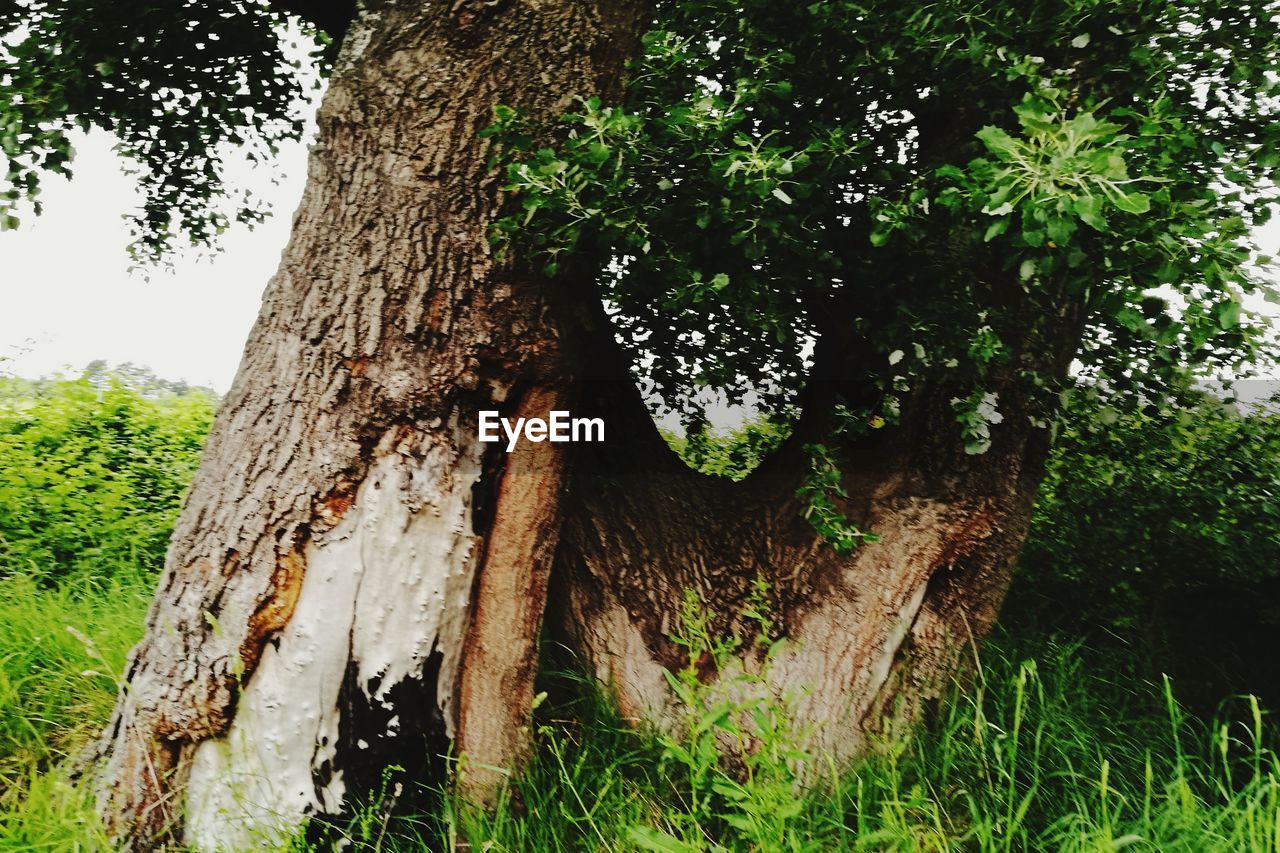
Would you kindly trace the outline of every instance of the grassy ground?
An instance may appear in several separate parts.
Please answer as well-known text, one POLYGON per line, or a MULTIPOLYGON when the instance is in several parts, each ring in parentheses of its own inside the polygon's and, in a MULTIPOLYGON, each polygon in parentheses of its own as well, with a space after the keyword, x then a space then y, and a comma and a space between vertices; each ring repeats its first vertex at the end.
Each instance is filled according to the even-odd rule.
MULTIPOLYGON (((817 757, 780 748, 754 770, 754 779, 738 784, 679 754, 675 744, 632 732, 610 715, 607 704, 562 676, 549 680, 554 695, 571 697, 541 708, 537 764, 516 787, 518 799, 490 816, 446 799, 436 814, 386 823, 374 808, 338 831, 365 849, 460 848, 519 851, 609 849, 854 850, 1017 849, 1280 850, 1280 765, 1268 747, 1265 714, 1245 697, 1228 706, 1237 723, 1211 727, 1181 714, 1166 685, 1141 680, 1137 665, 1111 652, 1106 657, 1052 640, 1001 637, 986 651, 977 679, 949 702, 929 732, 885 745, 880 755, 838 775, 817 757), (811 762, 824 780, 808 797, 795 798, 786 784, 797 762, 811 762)), ((20 576, 0 581, 0 848, 57 850, 101 848, 86 794, 64 782, 66 762, 105 719, 127 647, 137 638, 148 595, 145 581, 81 582, 50 589, 20 576)))
POLYGON ((0 847, 6 849, 65 850, 94 845, 100 834, 87 809, 87 797, 66 784, 64 769, 103 725, 115 699, 116 683, 128 650, 138 639, 150 592, 150 581, 123 576, 110 581, 68 580, 58 587, 43 587, 29 576, 0 577, 0 847))

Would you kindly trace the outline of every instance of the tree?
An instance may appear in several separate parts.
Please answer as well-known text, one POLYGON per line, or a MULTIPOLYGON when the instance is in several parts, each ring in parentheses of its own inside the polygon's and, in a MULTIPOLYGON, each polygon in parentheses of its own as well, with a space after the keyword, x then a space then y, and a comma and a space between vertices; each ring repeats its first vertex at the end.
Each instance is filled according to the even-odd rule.
MULTIPOLYGON (((559 331, 577 317, 567 284, 545 282, 493 257, 487 231, 504 200, 481 135, 499 102, 550 118, 567 110, 575 97, 615 94, 639 27, 639 3, 549 2, 536 7, 460 2, 445 15, 425 4, 398 2, 371 7, 346 35, 319 118, 308 184, 279 273, 270 284, 240 372, 220 411, 172 542, 146 637, 130 658, 125 691, 102 743, 103 813, 124 841, 143 848, 182 826, 197 844, 245 846, 256 832, 292 831, 307 811, 333 810, 395 762, 417 771, 442 751, 425 741, 447 735, 480 763, 504 764, 531 701, 532 659, 548 562, 553 549, 564 460, 560 445, 532 445, 508 456, 476 439, 476 413, 484 408, 530 413, 556 408, 574 370, 559 331), (486 607, 470 607, 475 577, 483 565, 476 600, 507 583, 517 592, 486 607)), ((105 123, 141 151, 157 206, 143 213, 142 245, 164 247, 171 223, 159 215, 177 192, 178 223, 198 239, 219 223, 211 176, 227 123, 249 114, 260 139, 274 140, 293 94, 269 10, 247 4, 160 3, 146 9, 37 3, 6 15, 6 29, 28 30, 12 50, 4 123, 17 189, 34 186, 30 165, 63 168, 65 125, 76 119, 105 123), (140 33, 167 54, 135 58, 140 33)))
MULTIPOLYGON (((369 4, 344 32, 342 8, 317 21, 341 38, 302 207, 177 527, 144 638, 99 751, 104 816, 135 847, 180 827, 197 846, 234 845, 346 807, 394 762, 410 777, 437 774, 447 749, 462 757, 461 782, 483 799, 523 757, 542 612, 629 713, 669 727, 673 705, 665 675, 687 651, 671 640, 683 600, 698 595, 714 632, 744 634, 762 595, 785 642, 753 684, 794 698, 798 728, 839 761, 857 755, 886 721, 917 719, 994 621, 1027 527, 1062 388, 1084 377, 1120 405, 1161 395, 1188 363, 1231 368, 1258 356, 1261 337, 1241 300, 1260 289, 1248 229, 1265 219, 1277 135, 1275 2, 870 3, 664 2, 651 12, 638 2, 452 3, 446 11, 388 0, 369 4), (702 429, 697 392, 708 387, 740 400, 751 387, 788 437, 740 483, 693 472, 667 448, 645 404, 656 399, 702 429), (606 420, 605 445, 519 444, 511 454, 476 440, 479 410, 526 416, 564 408, 606 420), (624 101, 621 67, 638 54, 624 101)), ((258 5, 157 4, 148 50, 133 47, 147 20, 81 3, 20 5, 32 16, 5 72, 10 180, 30 191, 41 167, 63 168, 61 128, 78 119, 111 127, 144 159, 155 198, 140 234, 146 247, 172 236, 168 199, 192 236, 207 238, 218 143, 246 127, 270 143, 293 90, 271 38, 170 44, 203 20, 262 34, 280 19, 258 5), (140 92, 178 106, 172 125, 123 95, 140 92), (146 80, 194 68, 168 90, 146 80), (220 60, 251 53, 233 72, 220 60)), ((760 669, 764 651, 746 643, 731 668, 760 669)), ((741 682, 708 662, 706 681, 741 682)))
POLYGON ((678 656, 666 637, 683 590, 698 590, 724 630, 733 632, 754 578, 770 583, 774 621, 792 642, 768 675, 779 693, 801 694, 799 715, 824 750, 843 758, 857 753, 893 707, 910 719, 937 699, 970 644, 992 624, 1025 530, 1062 392, 1082 380, 1121 410, 1167 397, 1185 370, 1239 370, 1268 349, 1260 319, 1241 311, 1247 293, 1276 294, 1255 275, 1248 229, 1268 219, 1274 167, 1276 4, 1159 3, 797 4, 688 2, 664 4, 624 107, 586 106, 562 124, 566 142, 553 149, 527 145, 520 115, 502 115, 511 184, 521 191, 521 211, 499 225, 504 239, 552 273, 607 269, 602 285, 626 365, 698 430, 702 418, 691 389, 709 387, 739 399, 753 384, 775 418, 792 423, 792 437, 739 485, 695 477, 669 461, 618 366, 606 366, 594 401, 616 440, 579 460, 560 571, 563 628, 628 710, 661 718, 670 699, 661 674, 678 656))

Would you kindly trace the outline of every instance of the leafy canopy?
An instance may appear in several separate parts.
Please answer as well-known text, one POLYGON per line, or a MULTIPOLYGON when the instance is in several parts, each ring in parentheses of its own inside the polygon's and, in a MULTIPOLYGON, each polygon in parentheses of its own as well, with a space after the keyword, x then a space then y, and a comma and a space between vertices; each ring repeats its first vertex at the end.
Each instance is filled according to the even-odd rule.
POLYGON ((1016 2, 771 2, 765 0, 663 2, 620 108, 589 100, 562 121, 560 143, 539 149, 523 116, 501 108, 493 131, 506 145, 507 173, 521 209, 498 226, 498 237, 534 254, 549 272, 607 270, 603 285, 622 339, 641 373, 668 404, 696 412, 691 392, 709 386, 736 398, 752 387, 780 408, 804 384, 815 338, 843 339, 865 356, 858 368, 884 395, 871 417, 893 418, 902 392, 932 380, 962 390, 953 405, 970 451, 980 453, 1001 413, 985 383, 995 369, 1022 371, 1026 392, 1053 387, 1026 352, 1083 334, 1077 375, 1117 393, 1158 397, 1187 365, 1234 370, 1261 357, 1260 320, 1241 308, 1247 294, 1272 293, 1257 274, 1249 234, 1269 216, 1280 149, 1280 5, 1272 0, 1020 0, 1016 2))
POLYGON ((266 213, 248 191, 230 199, 223 180, 224 159, 230 147, 240 147, 256 160, 272 155, 281 141, 299 138, 305 125, 299 107, 305 85, 297 70, 305 49, 281 42, 286 17, 253 0, 151 0, 121 3, 104 0, 0 0, 0 148, 7 166, 0 187, 0 231, 16 228, 22 204, 32 204, 38 214, 41 178, 49 174, 70 175, 73 129, 101 128, 116 136, 119 151, 135 168, 145 201, 134 219, 135 253, 143 262, 160 260, 180 234, 199 244, 211 242, 231 221, 258 222, 266 213))
MULTIPOLYGON (((873 418, 892 419, 904 390, 935 378, 956 389, 955 413, 970 449, 983 450, 1002 404, 986 385, 993 370, 1023 372, 1029 389, 1050 385, 1023 356, 1075 321, 1072 305, 1085 316, 1079 375, 1114 391, 1159 394, 1187 364, 1229 369, 1259 359, 1258 320, 1243 309, 1245 296, 1266 290, 1254 270, 1249 232, 1269 216, 1277 154, 1280 47, 1277 0, 1042 0, 912 3, 840 0, 786 4, 755 0, 663 0, 620 108, 588 100, 562 123, 559 145, 537 149, 522 116, 499 108, 497 125, 520 209, 497 230, 550 270, 598 273, 624 342, 643 375, 668 405, 690 407, 691 390, 711 386, 736 398, 751 387, 780 409, 806 381, 815 339, 840 339, 863 356, 856 370, 881 393, 873 418)), ((145 201, 136 223, 140 255, 155 260, 180 236, 209 241, 229 222, 222 158, 227 145, 250 145, 261 154, 301 132, 299 76, 282 41, 283 12, 254 0, 163 0, 116 5, 95 0, 0 0, 0 142, 8 167, 0 192, 0 224, 11 228, 20 205, 36 201, 42 174, 68 172, 73 128, 106 128, 138 168, 145 201)), ((263 212, 241 197, 232 214, 250 222, 263 212)))

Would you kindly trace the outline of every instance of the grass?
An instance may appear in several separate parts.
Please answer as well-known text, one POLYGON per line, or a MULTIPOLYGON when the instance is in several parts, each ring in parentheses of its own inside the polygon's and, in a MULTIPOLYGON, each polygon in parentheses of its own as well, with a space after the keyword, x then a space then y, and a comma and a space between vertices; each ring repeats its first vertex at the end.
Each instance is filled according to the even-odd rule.
MULTIPOLYGON (((970 685, 956 692, 930 728, 911 738, 883 744, 877 755, 838 775, 818 758, 799 755, 824 771, 818 788, 794 801, 784 821, 775 797, 768 809, 772 835, 763 850, 1280 850, 1280 770, 1264 710, 1246 696, 1224 705, 1225 723, 1210 725, 1182 712, 1168 683, 1143 679, 1139 663, 1117 651, 1099 652, 1050 638, 1000 637, 989 646, 970 685)), ((539 710, 537 760, 502 808, 487 814, 445 795, 438 813, 387 822, 371 807, 342 830, 361 849, 466 849, 508 851, 753 849, 751 831, 733 817, 753 795, 729 792, 722 777, 696 780, 666 742, 628 729, 593 691, 569 674, 544 676, 554 697, 539 710)), ((109 712, 125 654, 139 634, 149 592, 146 580, 68 581, 51 588, 22 576, 0 580, 0 850, 105 849, 86 792, 65 782, 67 761, 92 737, 109 712)), ((795 768, 775 768, 774 783, 795 768)))
MULTIPOLYGON (((783 841, 754 849, 805 850, 1275 850, 1280 849, 1280 763, 1269 748, 1264 711, 1245 697, 1232 706, 1242 722, 1210 726, 1181 713, 1169 684, 1117 678, 1080 647, 1046 640, 1038 647, 1039 662, 1023 658, 1007 636, 988 649, 979 675, 967 691, 957 690, 937 724, 912 739, 883 744, 880 754, 841 774, 829 773, 823 786, 806 796, 783 841)), ((718 841, 730 849, 752 849, 739 834, 710 822, 705 838, 680 838, 689 792, 678 784, 680 774, 660 769, 657 750, 610 718, 599 702, 561 722, 543 725, 539 763, 517 788, 526 811, 501 810, 495 815, 455 808, 446 822, 447 831, 478 849, 509 850, 635 849, 635 827, 649 827, 683 842, 650 849, 714 849, 718 841)), ((1112 660, 1122 676, 1134 667, 1112 660)))
POLYGON ((65 767, 101 728, 114 704, 117 680, 129 648, 139 639, 152 581, 122 572, 109 582, 80 576, 49 587, 26 575, 0 576, 0 849, 61 850, 90 846, 99 832, 89 813, 86 792, 72 790, 65 780, 65 767))

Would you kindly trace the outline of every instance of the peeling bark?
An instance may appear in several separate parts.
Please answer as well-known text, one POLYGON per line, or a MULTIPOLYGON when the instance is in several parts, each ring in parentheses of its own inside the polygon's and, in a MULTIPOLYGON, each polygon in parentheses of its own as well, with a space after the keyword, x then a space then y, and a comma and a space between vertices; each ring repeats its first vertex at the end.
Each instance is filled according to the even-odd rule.
MULTIPOLYGON (((550 549, 559 495, 556 467, 505 475, 497 492, 502 519, 477 527, 475 497, 492 491, 497 470, 476 438, 477 411, 541 401, 531 386, 572 386, 562 333, 575 320, 562 289, 492 257, 487 233, 505 201, 480 134, 498 103, 525 109, 535 118, 561 114, 580 96, 618 96, 620 74, 639 37, 642 3, 589 0, 428 4, 386 0, 367 4, 348 32, 319 116, 308 181, 279 270, 269 284, 235 382, 216 419, 202 463, 177 526, 144 638, 129 658, 125 688, 96 754, 102 814, 122 845, 140 849, 177 836, 205 849, 235 848, 291 833, 305 814, 336 814, 387 765, 435 752, 473 716, 459 715, 458 678, 474 592, 522 581, 508 576, 521 549, 550 549), (521 481, 542 478, 519 513, 521 481), (497 576, 475 583, 482 564, 497 576)), ((523 684, 529 663, 492 653, 491 620, 506 617, 483 606, 469 653, 496 677, 523 684)), ((468 722, 468 744, 492 764, 505 765, 522 751, 509 739, 468 722)), ((493 706, 483 686, 469 682, 475 708, 493 706)), ((542 606, 534 600, 520 618, 536 623, 542 606)))

